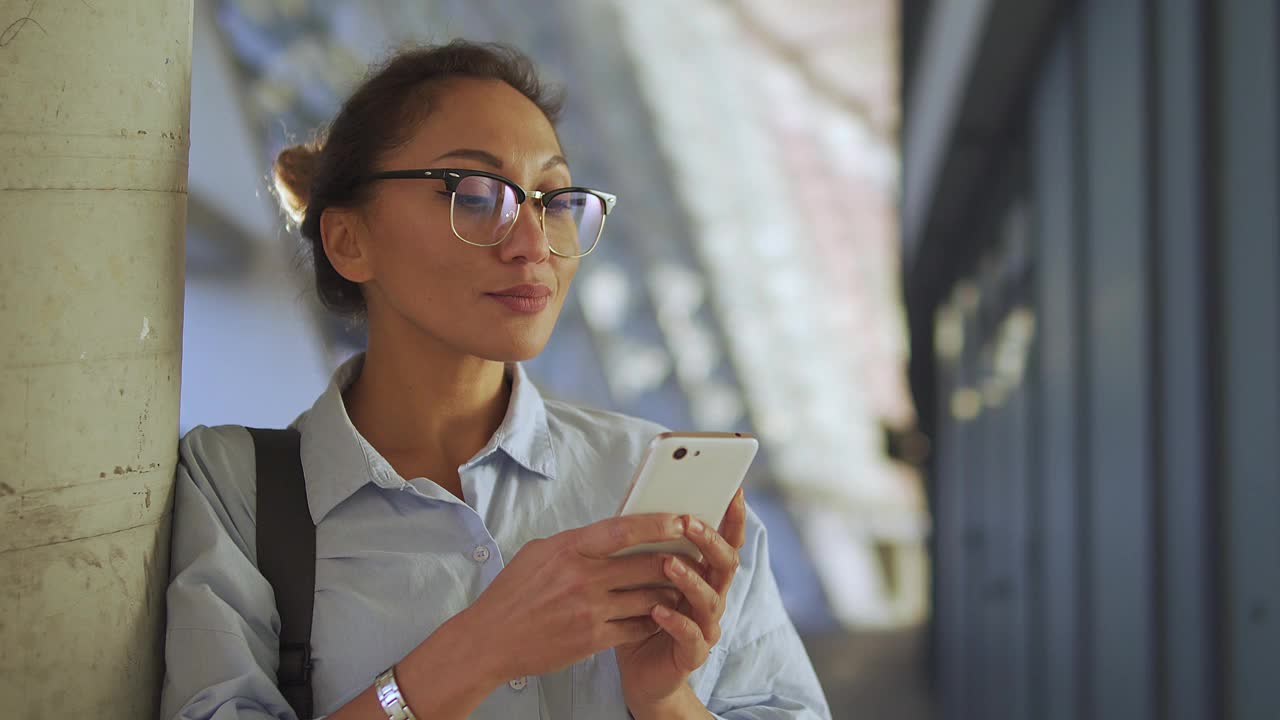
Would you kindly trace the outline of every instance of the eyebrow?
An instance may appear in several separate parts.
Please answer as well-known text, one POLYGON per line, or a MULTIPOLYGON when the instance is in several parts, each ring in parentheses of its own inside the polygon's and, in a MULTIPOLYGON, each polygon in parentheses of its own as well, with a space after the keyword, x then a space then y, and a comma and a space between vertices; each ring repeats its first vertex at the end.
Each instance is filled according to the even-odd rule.
MULTIPOLYGON (((468 148, 459 148, 445 153, 437 157, 433 162, 450 157, 475 160, 486 164, 499 170, 503 169, 504 165, 501 159, 489 152, 483 150, 468 148)), ((554 155, 543 164, 542 170, 546 171, 557 165, 568 167, 567 160, 561 155, 554 155)))

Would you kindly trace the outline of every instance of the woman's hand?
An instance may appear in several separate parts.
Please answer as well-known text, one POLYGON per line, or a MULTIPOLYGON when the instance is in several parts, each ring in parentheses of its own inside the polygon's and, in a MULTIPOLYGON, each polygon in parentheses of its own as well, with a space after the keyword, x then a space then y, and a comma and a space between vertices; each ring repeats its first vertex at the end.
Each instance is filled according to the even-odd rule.
POLYGON ((677 717, 693 698, 686 681, 689 675, 706 661, 711 649, 721 639, 720 620, 724 612, 727 594, 738 567, 740 550, 745 541, 745 502, 740 489, 728 510, 718 532, 690 518, 685 536, 697 546, 703 555, 701 564, 680 556, 662 556, 665 575, 683 595, 674 611, 664 604, 655 607, 650 617, 662 631, 641 640, 624 644, 616 649, 625 700, 634 717, 677 717))
POLYGON ((609 555, 632 545, 673 540, 686 535, 684 518, 675 515, 654 514, 612 518, 531 542, 522 547, 469 609, 460 614, 478 648, 488 648, 495 661, 489 669, 495 685, 520 676, 553 672, 600 651, 653 636, 659 629, 650 616, 657 605, 674 606, 679 596, 673 590, 651 587, 667 582, 663 558, 653 553, 614 558, 609 555))

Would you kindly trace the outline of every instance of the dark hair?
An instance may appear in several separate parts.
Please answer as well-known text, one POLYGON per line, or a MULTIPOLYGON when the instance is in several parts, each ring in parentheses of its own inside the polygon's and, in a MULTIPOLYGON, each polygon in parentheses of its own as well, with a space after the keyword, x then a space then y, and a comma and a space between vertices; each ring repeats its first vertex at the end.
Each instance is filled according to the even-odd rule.
POLYGON ((414 128, 428 115, 437 90, 448 80, 459 78, 495 79, 508 84, 534 103, 555 126, 562 106, 562 93, 543 84, 529 58, 515 48, 501 44, 455 40, 447 44, 414 48, 399 52, 374 69, 346 101, 326 131, 312 142, 286 148, 277 155, 273 170, 276 195, 284 212, 297 224, 310 249, 319 299, 329 310, 344 316, 362 316, 367 308, 358 284, 339 275, 323 250, 319 217, 327 206, 356 206, 368 200, 369 186, 359 180, 375 171, 379 157, 410 140, 414 128))

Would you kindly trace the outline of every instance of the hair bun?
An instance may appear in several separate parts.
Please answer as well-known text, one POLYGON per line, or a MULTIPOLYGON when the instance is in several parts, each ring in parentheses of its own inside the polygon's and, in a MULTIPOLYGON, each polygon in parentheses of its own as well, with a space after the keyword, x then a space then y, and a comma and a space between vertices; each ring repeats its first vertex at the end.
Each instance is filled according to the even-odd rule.
POLYGON ((277 199, 284 213, 297 225, 302 225, 310 199, 312 185, 321 148, 315 142, 287 147, 277 155, 273 168, 273 178, 277 199))

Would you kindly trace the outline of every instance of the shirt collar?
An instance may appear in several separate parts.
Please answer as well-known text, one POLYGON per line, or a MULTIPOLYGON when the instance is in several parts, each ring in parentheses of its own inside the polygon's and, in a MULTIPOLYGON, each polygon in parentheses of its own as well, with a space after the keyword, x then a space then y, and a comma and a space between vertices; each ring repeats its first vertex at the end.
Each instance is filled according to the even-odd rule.
MULTIPOLYGON (((336 369, 327 388, 311 408, 294 423, 301 431, 301 453, 307 483, 308 501, 313 520, 317 524, 336 506, 368 482, 390 489, 402 489, 407 483, 356 429, 347 413, 342 394, 358 376, 364 364, 364 353, 358 353, 336 369)), ((524 468, 548 479, 556 476, 556 465, 543 398, 520 364, 512 363, 506 367, 513 384, 506 416, 486 446, 461 468, 465 470, 483 462, 499 449, 524 468)))

